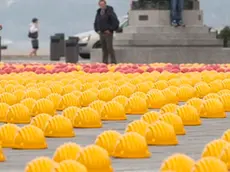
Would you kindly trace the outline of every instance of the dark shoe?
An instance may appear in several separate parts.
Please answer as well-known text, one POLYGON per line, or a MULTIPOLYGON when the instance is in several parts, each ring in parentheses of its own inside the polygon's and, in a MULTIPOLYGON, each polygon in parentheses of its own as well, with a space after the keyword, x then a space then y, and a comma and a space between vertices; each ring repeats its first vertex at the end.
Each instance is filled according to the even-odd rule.
POLYGON ((108 60, 109 59, 103 58, 102 63, 107 64, 109 63, 108 60))
POLYGON ((117 64, 117 62, 115 61, 111 61, 111 64, 117 64))

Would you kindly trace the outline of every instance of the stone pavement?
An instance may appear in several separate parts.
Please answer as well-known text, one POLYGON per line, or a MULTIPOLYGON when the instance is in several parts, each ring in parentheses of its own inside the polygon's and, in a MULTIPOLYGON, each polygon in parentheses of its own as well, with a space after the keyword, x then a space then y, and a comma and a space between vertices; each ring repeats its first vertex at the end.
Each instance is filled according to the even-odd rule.
MULTIPOLYGON (((158 172, 161 164, 164 159, 174 153, 184 153, 197 160, 200 158, 202 150, 207 143, 215 139, 220 138, 223 132, 229 128, 230 124, 230 117, 223 119, 202 119, 203 124, 201 126, 185 127, 187 132, 186 136, 178 136, 179 145, 175 146, 148 146, 153 156, 149 159, 112 159, 112 164, 116 172, 158 172)), ((23 172, 26 163, 38 156, 47 156, 52 157, 54 152, 57 147, 66 142, 72 141, 83 146, 94 143, 97 136, 103 131, 112 129, 123 133, 127 124, 136 119, 140 119, 140 115, 129 115, 128 120, 124 121, 110 122, 103 122, 103 128, 99 129, 75 129, 76 134, 76 138, 47 138, 48 145, 48 149, 42 150, 20 150, 4 149, 4 152, 7 158, 7 162, 0 163, 0 167, 1 171, 6 172, 23 172)))
MULTIPOLYGON (((65 62, 65 58, 63 57, 59 60, 61 61, 50 61, 49 57, 47 56, 30 57, 26 56, 19 56, 15 55, 17 56, 3 56, 1 60, 2 62, 9 63, 52 63, 65 62)), ((80 57, 79 58, 79 63, 90 63, 90 59, 84 59, 80 57)))

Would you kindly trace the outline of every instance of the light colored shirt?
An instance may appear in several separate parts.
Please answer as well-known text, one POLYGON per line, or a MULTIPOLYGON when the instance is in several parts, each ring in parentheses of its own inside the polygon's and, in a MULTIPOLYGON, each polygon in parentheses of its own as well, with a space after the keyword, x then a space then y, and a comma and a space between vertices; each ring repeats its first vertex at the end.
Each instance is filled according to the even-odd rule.
POLYGON ((100 15, 104 15, 105 13, 105 9, 101 9, 100 14, 100 15))
POLYGON ((33 23, 31 23, 29 28, 29 32, 32 33, 38 32, 39 30, 37 25, 33 23))

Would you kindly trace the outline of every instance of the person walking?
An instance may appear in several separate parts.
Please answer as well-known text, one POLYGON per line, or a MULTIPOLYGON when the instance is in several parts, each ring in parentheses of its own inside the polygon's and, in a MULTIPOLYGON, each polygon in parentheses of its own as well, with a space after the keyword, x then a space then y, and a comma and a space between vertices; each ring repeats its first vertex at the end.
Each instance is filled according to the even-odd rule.
POLYGON ((114 50, 113 47, 113 34, 119 27, 119 21, 115 12, 114 11, 112 6, 107 5, 106 0, 99 0, 99 2, 98 3, 100 8, 97 10, 95 19, 94 24, 94 29, 100 36, 100 40, 102 48, 103 58, 103 63, 109 64, 109 54, 111 58, 111 63, 117 64, 115 63, 117 63, 114 50))
POLYGON ((33 18, 32 21, 32 23, 30 24, 28 36, 31 40, 32 47, 32 51, 30 52, 29 56, 37 56, 37 51, 39 48, 38 34, 39 30, 38 25, 38 20, 37 18, 33 18))
POLYGON ((182 12, 183 14, 184 4, 184 0, 171 0, 171 25, 176 27, 177 26, 184 26, 182 12))

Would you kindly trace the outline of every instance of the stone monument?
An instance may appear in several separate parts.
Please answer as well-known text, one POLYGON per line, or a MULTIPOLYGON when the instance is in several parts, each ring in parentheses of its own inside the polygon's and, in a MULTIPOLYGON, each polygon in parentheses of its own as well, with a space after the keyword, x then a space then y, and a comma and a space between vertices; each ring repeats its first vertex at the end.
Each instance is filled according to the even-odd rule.
MULTIPOLYGON (((114 47, 118 63, 151 63, 155 62, 176 63, 226 63, 230 62, 230 49, 226 48, 223 48, 223 41, 216 38, 216 33, 209 32, 209 28, 203 24, 203 11, 200 9, 199 0, 185 0, 185 5, 183 13, 183 19, 186 27, 172 27, 170 24, 170 4, 169 0, 165 1, 159 0, 140 0, 134 2, 130 11, 129 12, 129 26, 123 29, 123 33, 116 33, 114 43, 114 47)), ((91 62, 102 62, 102 53, 101 49, 93 49, 91 53, 91 62)))

